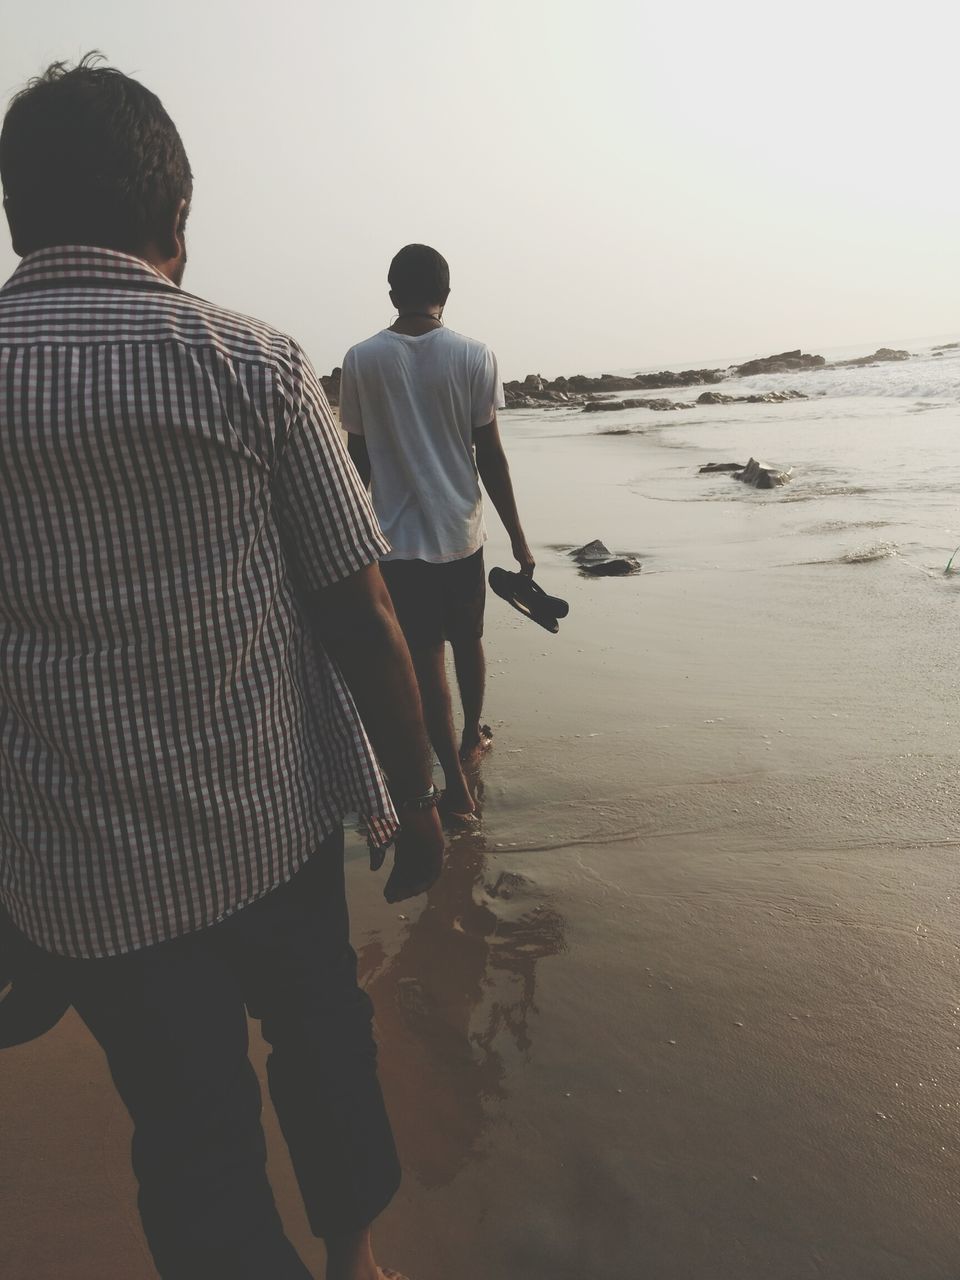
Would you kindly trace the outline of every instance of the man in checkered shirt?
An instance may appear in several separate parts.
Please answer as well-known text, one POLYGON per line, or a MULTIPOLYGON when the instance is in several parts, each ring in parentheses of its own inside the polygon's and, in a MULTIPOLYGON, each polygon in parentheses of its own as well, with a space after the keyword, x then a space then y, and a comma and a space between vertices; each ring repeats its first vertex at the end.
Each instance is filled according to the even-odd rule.
POLYGON ((14 249, 23 262, 0 293, 0 920, 13 986, 57 988, 98 1039, 134 1124, 133 1159, 146 1238, 164 1280, 284 1280, 310 1274, 285 1236, 266 1177, 259 1087, 247 1054, 247 1010, 270 1042, 269 1085, 314 1232, 327 1242, 329 1280, 384 1280, 370 1247, 370 1225, 396 1192, 400 1173, 379 1087, 369 1001, 357 986, 343 885, 343 817, 358 811, 366 822, 375 867, 400 826, 387 900, 422 893, 438 876, 444 850, 416 681, 377 562, 388 549, 311 367, 292 339, 181 291, 192 174, 178 133, 155 95, 90 57, 71 70, 57 64, 12 101, 0 135, 0 175, 14 249))

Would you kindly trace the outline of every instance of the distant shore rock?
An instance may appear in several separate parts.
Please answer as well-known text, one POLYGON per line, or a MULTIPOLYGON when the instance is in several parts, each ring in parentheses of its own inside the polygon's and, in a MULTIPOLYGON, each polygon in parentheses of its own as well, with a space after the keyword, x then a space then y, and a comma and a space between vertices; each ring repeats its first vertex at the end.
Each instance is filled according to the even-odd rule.
POLYGON ((696 405, 722 405, 736 403, 767 404, 772 403, 781 403, 792 400, 808 398, 806 393, 793 389, 789 389, 782 391, 775 391, 759 394, 739 396, 716 392, 706 392, 701 394, 696 401, 696 405))
POLYGON ((779 374, 826 367, 827 362, 823 356, 805 354, 798 349, 767 357, 756 359, 734 367, 735 376, 745 377, 763 374, 779 374))
POLYGON ((835 362, 830 366, 835 368, 846 367, 862 367, 884 362, 896 362, 910 359, 910 352, 903 350, 880 348, 871 355, 835 362))
POLYGON ((339 405, 341 377, 343 370, 339 367, 335 367, 329 375, 324 375, 320 377, 320 381, 328 401, 330 405, 335 407, 339 405))
POLYGON ((717 392, 704 392, 693 402, 675 401, 665 398, 631 398, 619 400, 595 400, 584 404, 582 412, 605 412, 636 408, 644 408, 659 412, 690 409, 705 405, 725 405, 739 403, 762 404, 776 404, 798 399, 808 399, 806 393, 788 388, 788 390, 740 396, 717 392))
MULTIPOLYGON (((636 374, 632 376, 604 374, 597 377, 580 374, 547 379, 538 373, 529 373, 522 379, 504 383, 505 406, 509 409, 551 408, 579 406, 590 412, 645 408, 661 412, 695 407, 693 403, 662 398, 637 397, 618 400, 611 398, 618 392, 664 390, 716 384, 734 378, 761 375, 775 375, 829 368, 862 367, 879 363, 903 361, 912 358, 908 351, 882 347, 871 355, 830 363, 823 356, 805 353, 800 348, 753 360, 723 369, 694 369, 636 374)), ((694 403, 701 406, 740 403, 770 404, 805 397, 805 393, 784 389, 740 397, 720 392, 705 392, 694 403)), ((320 379, 330 404, 339 405, 341 370, 338 366, 320 379)), ((935 354, 960 348, 960 343, 954 341, 932 349, 935 354)))
MULTIPOLYGON (((617 401, 607 398, 618 392, 660 390, 717 384, 733 377, 794 372, 825 367, 827 363, 824 357, 804 353, 798 349, 727 368, 695 369, 641 373, 631 376, 605 374, 595 377, 580 374, 548 380, 540 374, 529 374, 521 381, 512 381, 504 384, 506 408, 529 408, 579 404, 591 412, 624 408, 649 408, 661 411, 691 407, 690 403, 660 398, 649 400, 638 398, 617 401)), ((735 403, 772 403, 800 397, 802 393, 772 392, 762 395, 721 399, 698 399, 699 404, 735 403)))
MULTIPOLYGON (((719 369, 700 369, 677 372, 663 371, 659 373, 628 376, 608 374, 592 377, 580 374, 548 380, 537 374, 529 374, 521 381, 512 381, 504 384, 506 408, 527 408, 554 405, 588 404, 594 402, 597 396, 606 396, 617 392, 675 388, 718 383, 727 376, 727 371, 719 369)), ((671 407, 672 401, 658 401, 660 406, 671 407)), ((648 407, 639 403, 627 407, 648 407)), ((606 401, 595 401, 602 405, 606 401)))
POLYGON ((622 400, 598 400, 587 402, 583 407, 583 412, 594 412, 613 411, 632 408, 645 408, 659 412, 683 409, 689 409, 695 407, 693 402, 683 402, 666 399, 631 398, 622 400))

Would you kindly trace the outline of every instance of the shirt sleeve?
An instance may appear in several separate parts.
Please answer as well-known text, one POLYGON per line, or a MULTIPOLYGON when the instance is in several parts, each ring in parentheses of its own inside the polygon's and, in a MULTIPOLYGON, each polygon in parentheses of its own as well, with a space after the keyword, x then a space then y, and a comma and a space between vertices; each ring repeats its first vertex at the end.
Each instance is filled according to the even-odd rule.
POLYGON ((471 426, 475 430, 487 425, 494 420, 497 409, 505 407, 505 401, 502 384, 500 379, 496 357, 489 347, 484 346, 475 367, 471 390, 472 416, 471 426))
POLYGON ((344 430, 350 433, 362 436, 364 434, 357 377, 356 360, 352 350, 345 356, 341 372, 339 408, 340 423, 344 430))
POLYGON ((280 527, 285 552, 298 587, 307 591, 322 589, 381 559, 390 548, 380 529, 368 497, 348 455, 318 377, 298 346, 290 341, 286 358, 281 360, 279 374, 280 428, 273 486, 275 516, 280 527))

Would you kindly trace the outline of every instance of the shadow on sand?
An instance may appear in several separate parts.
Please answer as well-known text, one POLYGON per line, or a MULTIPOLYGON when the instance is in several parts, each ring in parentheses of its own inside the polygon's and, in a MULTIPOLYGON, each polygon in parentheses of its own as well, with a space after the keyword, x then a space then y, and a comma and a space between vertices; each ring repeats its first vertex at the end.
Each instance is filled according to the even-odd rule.
POLYGON ((564 919, 546 900, 532 880, 512 872, 489 867, 483 835, 470 833, 453 840, 446 869, 394 955, 388 957, 376 938, 359 950, 360 980, 374 1001, 384 1088, 403 1163, 427 1187, 446 1186, 469 1161, 480 1158, 482 1135, 495 1117, 489 1103, 506 1097, 509 1060, 525 1056, 531 1045, 538 961, 564 950, 564 919), (433 1116, 429 1127, 422 1124, 424 1114, 433 1116))

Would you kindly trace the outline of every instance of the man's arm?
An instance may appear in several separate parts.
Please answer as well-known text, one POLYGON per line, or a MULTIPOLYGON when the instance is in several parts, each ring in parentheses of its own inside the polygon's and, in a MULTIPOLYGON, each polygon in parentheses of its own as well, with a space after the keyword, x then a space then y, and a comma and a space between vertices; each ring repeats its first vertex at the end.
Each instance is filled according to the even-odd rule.
POLYGON ((535 560, 528 546, 519 520, 508 462, 503 448, 496 416, 486 425, 474 430, 473 439, 479 476, 510 538, 513 555, 520 565, 522 574, 532 575, 535 565, 535 560))
MULTIPOLYGON (((278 402, 281 413, 273 487, 275 512, 297 597, 330 654, 338 661, 397 802, 425 795, 430 787, 431 769, 418 691, 410 658, 376 562, 388 549, 367 496, 350 461, 317 376, 296 343, 290 342, 285 359, 278 363, 278 402)), ((442 866, 443 835, 435 808, 420 811, 402 810, 393 871, 384 892, 390 902, 422 892, 436 879, 442 866)))
POLYGON ((368 450, 363 436, 357 434, 349 433, 347 437, 347 445, 349 454, 365 488, 369 488, 371 476, 371 465, 368 450))
MULTIPOLYGON (((388 778, 396 803, 424 795, 431 789, 432 762, 417 683, 410 656, 378 565, 373 564, 309 596, 308 615, 329 655, 336 661, 352 694, 372 744, 388 778)), ((400 810, 401 829, 394 867, 384 891, 388 901, 398 901, 421 892, 434 882, 440 873, 445 842, 436 808, 420 811, 400 810)))

